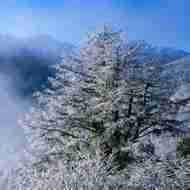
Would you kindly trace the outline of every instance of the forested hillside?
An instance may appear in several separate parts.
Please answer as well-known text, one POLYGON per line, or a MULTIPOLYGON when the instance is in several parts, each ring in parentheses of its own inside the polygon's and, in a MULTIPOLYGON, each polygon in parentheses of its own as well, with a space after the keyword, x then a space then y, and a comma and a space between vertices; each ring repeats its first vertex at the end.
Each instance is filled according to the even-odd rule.
POLYGON ((21 124, 28 140, 24 157, 17 169, 13 170, 7 181, 7 189, 20 189, 27 190, 31 189, 48 190, 118 190, 170 190, 188 190, 190 186, 190 138, 189 117, 179 117, 179 111, 182 116, 190 111, 189 105, 190 101, 190 96, 171 96, 171 77, 168 81, 168 74, 163 74, 167 63, 160 64, 161 61, 154 56, 150 59, 141 59, 144 63, 139 62, 139 52, 146 49, 145 44, 139 41, 126 46, 121 33, 105 26, 103 31, 93 33, 81 48, 79 54, 66 56, 62 62, 56 66, 56 75, 49 81, 51 87, 34 94, 34 104, 32 110, 26 115, 21 124))

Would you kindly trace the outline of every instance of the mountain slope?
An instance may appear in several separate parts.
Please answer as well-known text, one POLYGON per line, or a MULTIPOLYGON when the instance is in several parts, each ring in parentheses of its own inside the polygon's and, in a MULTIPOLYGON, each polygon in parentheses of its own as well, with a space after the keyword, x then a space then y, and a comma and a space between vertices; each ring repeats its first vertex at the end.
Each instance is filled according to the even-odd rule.
MULTIPOLYGON (((38 90, 42 89, 48 85, 48 77, 54 77, 55 71, 51 66, 56 64, 60 62, 60 57, 75 53, 77 50, 77 48, 71 44, 61 42, 48 35, 40 35, 36 36, 26 39, 19 39, 12 36, 4 35, 0 35, 0 42, 1 46, 0 51, 0 74, 3 74, 9 76, 13 88, 16 94, 23 97, 30 97, 32 93, 38 90)), ((162 48, 150 45, 145 42, 139 42, 143 44, 142 48, 138 51, 137 56, 137 61, 140 63, 145 63, 154 60, 154 59, 160 64, 166 65, 172 61, 178 60, 190 54, 189 53, 181 50, 177 50, 172 48, 162 48)), ((132 46, 135 42, 129 42, 128 47, 132 46)))
POLYGON ((162 74, 162 77, 166 80, 168 80, 171 86, 169 87, 175 91, 182 85, 189 83, 190 83, 190 56, 188 56, 183 58, 169 63, 165 65, 164 70, 162 74))

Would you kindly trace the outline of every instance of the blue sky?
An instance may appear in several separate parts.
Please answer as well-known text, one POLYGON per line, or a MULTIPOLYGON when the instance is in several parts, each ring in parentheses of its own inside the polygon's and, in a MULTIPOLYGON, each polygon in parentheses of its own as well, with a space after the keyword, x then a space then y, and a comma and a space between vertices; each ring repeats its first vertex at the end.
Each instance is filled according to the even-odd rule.
POLYGON ((52 35, 58 39, 79 44, 84 40, 88 32, 92 31, 106 23, 112 24, 117 27, 127 31, 127 35, 130 40, 137 39, 145 40, 156 45, 171 46, 183 49, 190 50, 190 27, 189 23, 190 17, 190 0, 95 0, 26 0, 7 0, 0 3, 0 33, 7 33, 16 35, 20 37, 30 36, 33 35, 47 33, 52 35))

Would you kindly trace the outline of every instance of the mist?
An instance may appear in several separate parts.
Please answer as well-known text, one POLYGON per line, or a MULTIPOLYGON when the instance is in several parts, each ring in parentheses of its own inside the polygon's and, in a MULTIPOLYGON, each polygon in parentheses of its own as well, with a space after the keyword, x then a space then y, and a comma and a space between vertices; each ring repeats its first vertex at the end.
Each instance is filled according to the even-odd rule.
POLYGON ((22 101, 17 97, 10 87, 10 81, 8 77, 6 76, 0 75, 0 156, 0 171, 4 169, 7 169, 15 164, 21 155, 22 152, 24 147, 25 141, 23 131, 19 125, 18 124, 18 119, 23 117, 24 113, 28 106, 28 103, 22 100, 22 101))

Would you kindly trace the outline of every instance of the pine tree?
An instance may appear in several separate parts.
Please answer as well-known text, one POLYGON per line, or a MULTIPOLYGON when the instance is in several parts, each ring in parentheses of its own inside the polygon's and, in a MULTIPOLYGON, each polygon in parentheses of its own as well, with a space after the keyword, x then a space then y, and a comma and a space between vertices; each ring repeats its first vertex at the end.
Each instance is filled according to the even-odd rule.
MULTIPOLYGON (((74 155, 76 156, 80 155, 78 159, 82 159, 85 150, 94 154, 99 153, 105 159, 112 158, 117 164, 122 165, 121 159, 126 164, 117 167, 121 169, 127 164, 127 160, 132 161, 132 155, 128 152, 128 146, 136 142, 141 138, 150 134, 155 133, 159 134, 166 130, 174 130, 177 121, 166 118, 171 114, 169 110, 175 104, 158 92, 160 83, 159 78, 149 81, 143 76, 143 66, 136 64, 134 59, 136 51, 141 48, 141 44, 136 44, 127 53, 119 32, 112 31, 109 27, 105 27, 103 31, 94 34, 89 40, 86 46, 81 51, 79 58, 70 57, 65 64, 58 66, 58 74, 56 79, 52 80, 53 91, 48 90, 39 100, 43 102, 47 92, 47 100, 44 108, 34 114, 37 115, 38 127, 30 126, 38 130, 38 135, 42 136, 50 147, 46 158, 58 156, 65 157, 72 161, 74 155), (126 76, 122 69, 125 67, 133 72, 128 73, 131 77, 126 76), (70 66, 75 66, 80 65, 82 69, 78 70, 70 66)), ((152 69, 158 71, 156 67, 152 69)), ((149 74, 147 70, 145 74, 149 74)))

